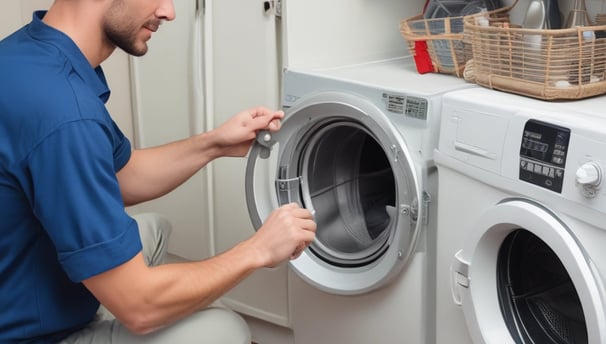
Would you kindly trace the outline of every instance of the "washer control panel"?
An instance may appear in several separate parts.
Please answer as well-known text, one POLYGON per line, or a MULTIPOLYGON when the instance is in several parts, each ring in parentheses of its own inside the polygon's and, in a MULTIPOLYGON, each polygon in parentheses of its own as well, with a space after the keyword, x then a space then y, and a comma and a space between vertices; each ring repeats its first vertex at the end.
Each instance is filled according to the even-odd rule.
POLYGON ((520 150, 519 175, 519 179, 550 190, 561 194, 564 177, 566 160, 570 136, 570 129, 532 119, 525 123, 520 150))

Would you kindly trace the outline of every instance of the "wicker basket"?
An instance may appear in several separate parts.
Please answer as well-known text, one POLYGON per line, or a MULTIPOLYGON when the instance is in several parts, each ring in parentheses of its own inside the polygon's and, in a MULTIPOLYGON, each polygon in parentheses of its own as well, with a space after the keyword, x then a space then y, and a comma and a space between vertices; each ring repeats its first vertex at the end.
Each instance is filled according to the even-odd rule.
MULTIPOLYGON (((450 17, 431 19, 424 19, 423 13, 401 21, 400 26, 400 31, 403 37, 407 42, 410 53, 415 57, 417 54, 416 48, 420 42, 426 42, 426 46, 435 72, 455 75, 459 77, 463 77, 463 73, 466 62, 472 58, 471 44, 465 39, 464 28, 464 17, 450 17)), ((508 18, 509 11, 513 6, 499 9, 485 13, 487 13, 493 16, 504 16, 508 18)))
POLYGON ((606 25, 553 30, 544 30, 512 28, 506 19, 489 15, 484 17, 477 16, 464 18, 465 31, 472 45, 473 59, 468 65, 473 71, 465 71, 477 84, 490 88, 546 100, 559 99, 580 99, 606 93, 606 25))

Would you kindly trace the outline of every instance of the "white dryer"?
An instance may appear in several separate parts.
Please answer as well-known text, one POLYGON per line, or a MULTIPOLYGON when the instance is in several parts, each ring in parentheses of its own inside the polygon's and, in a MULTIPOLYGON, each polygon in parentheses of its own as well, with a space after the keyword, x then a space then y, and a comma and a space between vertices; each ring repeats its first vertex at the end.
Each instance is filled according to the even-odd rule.
POLYGON ((261 133, 252 149, 247 168, 247 201, 252 221, 257 226, 279 205, 294 202, 314 211, 318 227, 316 239, 300 257, 290 263, 289 289, 289 310, 296 343, 426 343, 431 340, 433 319, 432 286, 434 248, 436 180, 432 156, 437 144, 441 98, 445 92, 474 86, 452 76, 438 75, 418 75, 410 57, 319 71, 286 70, 284 74, 283 106, 287 114, 281 130, 275 134, 261 133))
POLYGON ((435 155, 439 178, 438 231, 437 238, 437 343, 459 344, 478 343, 586 343, 595 344, 606 343, 606 294, 604 288, 606 273, 606 202, 603 170, 606 166, 606 97, 570 102, 547 102, 485 89, 456 91, 444 97, 440 143, 435 155))

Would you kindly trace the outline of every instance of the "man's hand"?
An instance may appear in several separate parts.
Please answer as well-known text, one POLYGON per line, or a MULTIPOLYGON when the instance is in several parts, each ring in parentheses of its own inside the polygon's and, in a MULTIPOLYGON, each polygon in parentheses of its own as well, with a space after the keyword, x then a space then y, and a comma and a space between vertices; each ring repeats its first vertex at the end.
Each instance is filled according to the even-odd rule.
POLYGON ((259 131, 263 130, 276 131, 280 129, 280 122, 284 115, 283 111, 275 111, 262 107, 258 107, 238 113, 213 131, 214 142, 220 151, 222 156, 242 157, 247 154, 253 141, 254 141, 259 131))
POLYGON ((316 224, 310 211, 300 207, 295 203, 290 203, 277 209, 272 212, 258 231, 246 243, 255 247, 260 259, 259 266, 272 267, 290 259, 296 259, 301 253, 315 239, 316 224))

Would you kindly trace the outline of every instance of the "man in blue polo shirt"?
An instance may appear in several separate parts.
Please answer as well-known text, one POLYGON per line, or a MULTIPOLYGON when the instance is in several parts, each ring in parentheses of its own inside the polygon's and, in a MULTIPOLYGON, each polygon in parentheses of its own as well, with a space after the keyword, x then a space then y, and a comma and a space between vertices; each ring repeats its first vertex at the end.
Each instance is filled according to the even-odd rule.
POLYGON ((315 224, 309 211, 292 204, 277 209, 254 235, 226 252, 204 261, 151 267, 145 261, 137 222, 125 213, 124 207, 164 195, 180 185, 210 161, 221 156, 244 157, 259 130, 278 130, 283 114, 260 107, 241 112, 214 130, 154 148, 132 151, 129 142, 112 120, 105 107, 110 93, 100 65, 117 47, 135 56, 146 54, 148 41, 163 21, 171 21, 175 16, 172 0, 56 0, 47 12, 35 12, 32 22, 0 42, 0 220, 0 343, 49 343, 53 342, 124 343, 208 342, 215 343, 249 341, 247 329, 237 331, 240 319, 208 308, 211 303, 256 269, 275 265, 296 255, 314 239, 315 224), (94 318, 101 303, 117 318, 103 321, 94 318))

